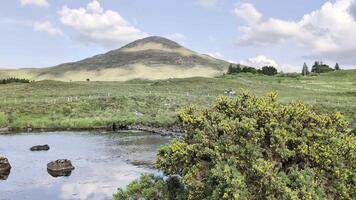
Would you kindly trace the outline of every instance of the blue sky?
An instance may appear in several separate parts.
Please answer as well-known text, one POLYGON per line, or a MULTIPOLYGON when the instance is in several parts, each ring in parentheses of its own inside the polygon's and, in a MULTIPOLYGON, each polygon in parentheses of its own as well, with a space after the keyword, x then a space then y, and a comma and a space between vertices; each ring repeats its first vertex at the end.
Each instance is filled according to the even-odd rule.
POLYGON ((244 1, 228 0, 152 0, 148 1, 138 0, 80 0, 76 1, 64 0, 4 0, 0 9, 0 68, 41 67, 53 66, 65 62, 75 61, 119 47, 133 40, 151 35, 157 35, 170 38, 193 50, 235 62, 240 62, 258 67, 265 65, 275 65, 282 71, 299 71, 304 61, 311 65, 316 60, 321 60, 333 66, 337 61, 345 68, 352 68, 356 62, 356 41, 354 37, 356 30, 356 3, 352 0, 323 1, 319 0, 248 0, 244 1))

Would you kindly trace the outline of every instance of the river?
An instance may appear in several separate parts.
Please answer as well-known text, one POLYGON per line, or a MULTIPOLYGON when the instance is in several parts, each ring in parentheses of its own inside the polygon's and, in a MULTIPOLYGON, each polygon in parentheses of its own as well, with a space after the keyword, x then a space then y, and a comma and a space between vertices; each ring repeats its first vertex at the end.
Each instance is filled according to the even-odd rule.
POLYGON ((130 182, 136 179, 143 173, 160 173, 146 164, 155 161, 156 153, 160 146, 168 143, 170 138, 143 132, 134 132, 126 131, 117 133, 87 132, 59 132, 35 133, 0 134, 0 155, 7 157, 12 167, 9 177, 5 180, 0 180, 0 200, 34 199, 69 200, 75 199, 86 200, 92 199, 101 200, 112 199, 112 195, 116 191, 118 187, 124 187, 130 182), (53 161, 59 159, 70 159, 75 169, 69 177, 64 177, 54 178, 47 173, 46 166, 48 162, 53 161), (29 150, 32 146, 46 144, 50 145, 50 150, 45 152, 32 152, 29 150))

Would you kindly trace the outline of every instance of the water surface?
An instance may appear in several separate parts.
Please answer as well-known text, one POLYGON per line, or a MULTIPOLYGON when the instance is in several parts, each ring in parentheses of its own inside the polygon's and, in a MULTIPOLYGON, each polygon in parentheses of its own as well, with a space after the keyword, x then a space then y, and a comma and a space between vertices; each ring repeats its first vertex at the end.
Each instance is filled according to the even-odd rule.
POLYGON ((142 132, 99 133, 87 132, 53 132, 49 133, 0 134, 0 154, 8 158, 12 166, 11 173, 7 180, 0 181, 0 200, 12 199, 49 199, 53 200, 60 199, 112 199, 112 195, 118 187, 124 187, 130 182, 138 178, 141 173, 159 173, 146 165, 137 166, 137 163, 153 163, 157 151, 160 146, 168 143, 169 138, 142 132), (59 159, 70 159, 75 167, 75 169, 69 177, 54 178, 47 173, 46 167, 47 163, 59 159), (30 146, 48 144, 51 149, 46 152, 33 152, 29 151, 30 146))

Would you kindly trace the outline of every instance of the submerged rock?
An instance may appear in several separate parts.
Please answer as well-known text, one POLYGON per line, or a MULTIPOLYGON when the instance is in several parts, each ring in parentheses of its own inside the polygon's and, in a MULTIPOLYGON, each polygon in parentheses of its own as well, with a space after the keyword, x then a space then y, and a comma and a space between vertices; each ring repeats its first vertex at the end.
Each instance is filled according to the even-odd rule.
POLYGON ((50 175, 54 177, 69 176, 70 176, 72 171, 75 169, 70 160, 65 159, 61 159, 59 160, 53 161, 47 164, 47 170, 50 175))
POLYGON ((29 149, 32 151, 48 151, 50 149, 49 145, 45 144, 47 145, 40 145, 34 146, 29 149))
POLYGON ((11 166, 7 158, 0 156, 0 180, 5 180, 7 179, 9 175, 11 170, 11 166))
POLYGON ((137 160, 133 160, 135 161, 131 161, 130 163, 135 166, 143 166, 150 167, 154 167, 154 162, 152 161, 147 161, 137 160))

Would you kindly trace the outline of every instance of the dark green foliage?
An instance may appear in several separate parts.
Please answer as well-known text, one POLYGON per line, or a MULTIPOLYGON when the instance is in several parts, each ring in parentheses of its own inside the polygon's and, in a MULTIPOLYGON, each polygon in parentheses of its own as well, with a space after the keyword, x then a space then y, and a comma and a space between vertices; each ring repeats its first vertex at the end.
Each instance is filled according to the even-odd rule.
POLYGON ((277 69, 272 66, 266 66, 262 68, 262 70, 251 67, 246 66, 242 66, 239 64, 238 64, 235 66, 234 67, 231 63, 228 69, 227 74, 235 74, 244 73, 261 74, 269 75, 271 76, 277 74, 277 69))
POLYGON ((309 75, 309 70, 307 65, 306 64, 305 62, 302 69, 302 75, 305 76, 309 75))
POLYGON ((169 177, 165 180, 161 177, 154 176, 153 174, 145 174, 147 175, 142 175, 138 181, 135 181, 128 185, 127 190, 118 189, 118 192, 114 196, 114 200, 126 200, 130 199, 137 200, 141 199, 152 200, 170 200, 174 199, 177 200, 181 200, 185 199, 186 194, 183 186, 180 181, 180 179, 176 176, 169 177))
POLYGON ((259 73, 259 69, 258 71, 257 69, 252 67, 247 67, 247 66, 243 68, 242 68, 241 72, 246 73, 250 73, 255 74, 259 73))
POLYGON ((312 68, 311 72, 316 73, 324 73, 332 71, 334 71, 334 69, 330 68, 331 67, 321 62, 317 62, 317 60, 312 67, 312 68))
POLYGON ((231 74, 248 73, 256 74, 258 73, 262 73, 262 71, 255 68, 246 66, 242 66, 239 64, 238 64, 235 66, 232 65, 234 64, 230 64, 230 65, 228 69, 227 74, 231 74))
MULTIPOLYGON (((182 182, 185 186, 186 199, 192 200, 209 199, 213 200, 228 199, 356 199, 356 193, 355 187, 356 181, 356 136, 348 131, 347 124, 340 113, 330 114, 320 114, 316 113, 303 103, 297 103, 285 105, 278 102, 276 93, 272 93, 264 97, 256 97, 244 92, 235 99, 220 97, 211 109, 203 109, 192 106, 181 111, 178 115, 184 127, 186 134, 184 138, 172 141, 170 145, 159 150, 156 167, 168 175, 178 174, 182 176, 182 182)), ((130 187, 123 199, 136 199, 141 190, 136 190, 131 197, 130 187)), ((146 186, 143 191, 156 188, 155 182, 146 186)))
POLYGON ((262 67, 262 74, 272 76, 277 74, 278 73, 277 69, 272 66, 264 66, 266 67, 262 67))
POLYGON ((0 80, 0 84, 4 84, 17 83, 30 83, 31 81, 27 79, 11 78, 6 78, 8 79, 4 79, 0 80))
POLYGON ((233 64, 230 64, 228 70, 227 74, 234 74, 241 73, 242 69, 240 65, 238 63, 234 68, 233 64))

